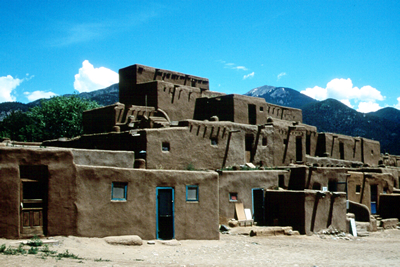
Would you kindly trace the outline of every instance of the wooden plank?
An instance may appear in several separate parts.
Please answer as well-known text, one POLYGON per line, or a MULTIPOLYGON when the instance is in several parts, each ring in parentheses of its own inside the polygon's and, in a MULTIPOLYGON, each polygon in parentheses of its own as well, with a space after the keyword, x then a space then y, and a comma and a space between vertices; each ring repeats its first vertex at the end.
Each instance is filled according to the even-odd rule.
POLYGON ((236 214, 239 222, 240 221, 246 220, 246 216, 245 215, 243 203, 235 203, 236 214))

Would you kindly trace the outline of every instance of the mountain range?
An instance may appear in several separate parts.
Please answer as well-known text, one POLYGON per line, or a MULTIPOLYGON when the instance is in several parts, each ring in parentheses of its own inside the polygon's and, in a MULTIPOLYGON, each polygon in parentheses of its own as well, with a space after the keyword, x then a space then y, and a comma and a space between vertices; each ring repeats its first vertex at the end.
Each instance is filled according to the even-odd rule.
MULTIPOLYGON (((334 99, 327 99, 323 101, 318 101, 303 94, 293 89, 284 87, 264 86, 254 88, 244 95, 264 98, 267 102, 278 105, 302 109, 303 113, 303 122, 307 124, 316 126, 319 132, 330 132, 352 136, 358 136, 380 141, 382 154, 387 152, 391 154, 400 155, 400 143, 398 140, 400 132, 400 111, 394 108, 388 107, 382 109, 375 112, 365 113, 360 113, 353 109, 334 99)), ((95 101, 104 106, 118 102, 119 98, 119 88, 117 83, 106 88, 90 92, 80 93, 76 96, 95 101)), ((40 104, 41 99, 25 104, 17 102, 8 102, 0 103, 0 121, 12 111, 20 110, 24 112, 30 108, 40 104)))

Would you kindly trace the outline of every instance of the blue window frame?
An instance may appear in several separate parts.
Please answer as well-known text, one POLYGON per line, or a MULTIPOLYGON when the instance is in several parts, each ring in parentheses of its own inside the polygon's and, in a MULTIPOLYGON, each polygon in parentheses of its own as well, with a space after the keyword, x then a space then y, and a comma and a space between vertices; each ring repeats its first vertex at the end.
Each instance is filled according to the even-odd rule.
POLYGON ((111 199, 111 200, 122 201, 126 201, 127 199, 127 183, 123 182, 112 182, 111 199))
POLYGON ((187 185, 186 188, 186 201, 198 201, 199 199, 199 186, 197 185, 187 185))

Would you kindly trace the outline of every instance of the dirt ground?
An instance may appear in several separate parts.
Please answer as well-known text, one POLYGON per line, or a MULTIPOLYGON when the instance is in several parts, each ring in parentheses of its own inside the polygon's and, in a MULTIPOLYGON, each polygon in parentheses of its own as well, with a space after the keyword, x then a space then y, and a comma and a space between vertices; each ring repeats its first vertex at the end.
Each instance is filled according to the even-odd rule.
MULTIPOLYGON (((208 241, 189 240, 164 242, 156 241, 152 245, 144 241, 142 246, 124 246, 107 244, 102 238, 64 237, 54 237, 47 240, 59 241, 49 246, 50 250, 55 250, 59 253, 67 251, 76 255, 83 259, 73 259, 45 256, 41 253, 34 255, 8 255, 0 254, 0 266, 400 266, 400 230, 386 230, 372 233, 368 237, 346 238, 340 238, 328 235, 296 236, 251 237, 247 235, 229 234, 221 234, 220 240, 208 241)), ((18 247, 18 240, 0 239, 0 245, 18 247)))

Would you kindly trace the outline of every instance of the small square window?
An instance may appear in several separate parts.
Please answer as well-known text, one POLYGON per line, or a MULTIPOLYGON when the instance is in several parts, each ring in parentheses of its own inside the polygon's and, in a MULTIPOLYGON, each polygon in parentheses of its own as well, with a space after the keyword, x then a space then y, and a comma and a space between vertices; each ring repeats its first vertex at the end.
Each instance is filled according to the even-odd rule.
POLYGON ((214 137, 212 137, 211 140, 211 145, 216 146, 218 145, 218 138, 214 137))
POLYGON ((229 201, 236 202, 234 201, 238 201, 238 193, 234 192, 230 192, 232 193, 229 193, 229 201))
POLYGON ((167 152, 170 151, 170 146, 169 142, 162 142, 162 150, 163 152, 167 152))
POLYGON ((199 199, 199 189, 198 185, 187 185, 186 188, 186 201, 198 201, 199 199))
POLYGON ((112 185, 111 199, 114 200, 122 201, 126 201, 127 199, 127 183, 121 182, 113 182, 112 185))
POLYGON ((263 112, 264 111, 263 107, 258 108, 260 109, 260 112, 263 112))
POLYGON ((262 146, 267 146, 268 141, 267 143, 267 137, 263 137, 262 140, 262 146))
POLYGON ((361 186, 360 185, 356 185, 356 193, 360 193, 361 191, 361 186))

